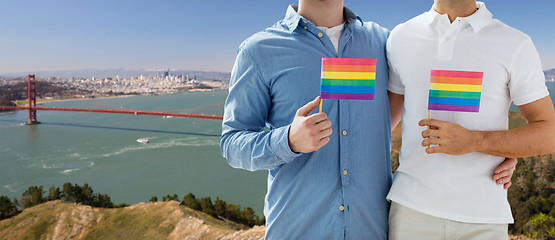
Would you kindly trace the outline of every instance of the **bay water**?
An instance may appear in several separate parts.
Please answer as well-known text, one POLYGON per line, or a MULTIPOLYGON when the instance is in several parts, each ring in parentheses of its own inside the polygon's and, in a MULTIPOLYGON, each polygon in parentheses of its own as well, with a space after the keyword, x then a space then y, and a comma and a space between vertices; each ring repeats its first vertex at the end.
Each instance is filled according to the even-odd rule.
MULTIPOLYGON (((0 114, 0 195, 5 195, 11 198, 18 197, 30 186, 39 185, 44 186, 46 193, 51 185, 61 186, 66 182, 82 184, 87 183, 97 192, 109 194, 115 204, 123 203, 132 204, 148 201, 151 196, 157 196, 160 201, 162 196, 178 194, 180 200, 190 191, 198 197, 210 196, 213 201, 218 197, 230 203, 239 204, 243 207, 252 207, 259 216, 263 216, 263 206, 266 184, 267 171, 251 172, 230 167, 220 153, 218 142, 221 131, 221 121, 217 120, 178 118, 165 118, 161 116, 142 116, 96 113, 38 111, 37 116, 41 124, 29 126, 25 125, 28 115, 27 110, 0 114), (148 138, 150 142, 145 144, 136 141, 141 138, 148 138)), ((194 108, 224 102, 227 95, 227 89, 209 92, 192 92, 180 94, 140 96, 42 103, 44 107, 100 108, 106 105, 118 108, 159 111, 194 108)), ((197 113, 223 115, 223 104, 212 107, 189 111, 186 113, 197 113)))

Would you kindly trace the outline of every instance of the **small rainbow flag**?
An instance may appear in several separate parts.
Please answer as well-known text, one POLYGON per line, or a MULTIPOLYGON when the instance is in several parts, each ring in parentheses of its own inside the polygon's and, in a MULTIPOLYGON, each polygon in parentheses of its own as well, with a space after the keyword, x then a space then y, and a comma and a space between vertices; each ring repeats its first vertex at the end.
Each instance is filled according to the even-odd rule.
POLYGON ((321 99, 347 99, 370 100, 374 100, 375 85, 376 59, 339 58, 322 58, 321 87, 321 99))
POLYGON ((482 84, 483 72, 458 71, 436 70, 432 70, 431 75, 429 95, 428 110, 441 110, 448 111, 471 112, 479 112, 482 84))

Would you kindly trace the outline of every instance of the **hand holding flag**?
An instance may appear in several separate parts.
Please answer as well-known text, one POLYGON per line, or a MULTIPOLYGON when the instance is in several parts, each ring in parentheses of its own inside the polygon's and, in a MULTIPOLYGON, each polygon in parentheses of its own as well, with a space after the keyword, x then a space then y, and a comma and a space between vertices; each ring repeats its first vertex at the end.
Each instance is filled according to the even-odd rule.
POLYGON ((316 97, 315 99, 298 109, 289 130, 289 137, 288 135, 290 149, 295 152, 309 153, 318 150, 330 141, 329 136, 332 134, 331 123, 327 118, 326 114, 322 112, 308 116, 309 113, 319 106, 321 100, 320 97, 316 97))
POLYGON ((445 153, 455 155, 460 155, 475 151, 480 147, 481 139, 479 134, 468 130, 457 124, 449 122, 431 119, 431 110, 441 111, 470 112, 479 112, 482 86, 483 72, 439 70, 431 70, 428 107, 428 118, 424 119, 419 122, 419 126, 428 126, 428 130, 422 131, 422 136, 429 139, 422 140, 422 145, 427 147, 426 153, 445 153))
POLYGON ((320 96, 299 109, 298 110, 289 131, 289 145, 292 151, 306 153, 315 151, 319 149, 330 141, 329 137, 332 133, 331 122, 327 119, 327 115, 322 110, 322 99, 343 99, 374 100, 374 95, 376 68, 377 59, 337 58, 322 58, 322 66, 320 92, 320 96), (308 116, 309 113, 320 105, 319 113, 308 116))
POLYGON ((429 126, 429 129, 422 132, 422 137, 425 138, 422 142, 422 146, 428 147, 425 151, 430 154, 433 153, 444 153, 454 155, 460 155, 472 152, 476 152, 480 151, 484 138, 483 134, 481 132, 471 131, 457 124, 446 121, 442 121, 434 119, 424 119, 417 123, 421 126, 429 126))

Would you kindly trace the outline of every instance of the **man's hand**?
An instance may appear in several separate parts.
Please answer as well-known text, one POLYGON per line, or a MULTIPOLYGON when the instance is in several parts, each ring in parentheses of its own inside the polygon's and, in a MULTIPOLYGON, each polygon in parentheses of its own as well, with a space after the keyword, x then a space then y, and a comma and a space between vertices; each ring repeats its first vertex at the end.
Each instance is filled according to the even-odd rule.
POLYGON ((514 172, 516 168, 516 166, 518 162, 516 158, 506 158, 494 171, 493 180, 495 180, 497 184, 503 184, 505 189, 508 189, 511 185, 511 179, 514 172))
POLYGON ((319 149, 330 141, 329 137, 332 133, 331 122, 327 119, 327 115, 323 112, 314 114, 310 116, 307 115, 320 104, 320 97, 317 98, 298 109, 289 130, 289 146, 293 152, 297 152, 307 153, 315 151, 319 149))
POLYGON ((454 155, 460 155, 472 152, 478 152, 483 138, 479 132, 474 132, 464 128, 457 124, 449 122, 432 119, 424 119, 419 122, 419 126, 429 126, 430 129, 428 129, 422 132, 422 137, 426 139, 422 141, 422 146, 431 146, 425 150, 428 154, 437 153, 442 153, 454 155))

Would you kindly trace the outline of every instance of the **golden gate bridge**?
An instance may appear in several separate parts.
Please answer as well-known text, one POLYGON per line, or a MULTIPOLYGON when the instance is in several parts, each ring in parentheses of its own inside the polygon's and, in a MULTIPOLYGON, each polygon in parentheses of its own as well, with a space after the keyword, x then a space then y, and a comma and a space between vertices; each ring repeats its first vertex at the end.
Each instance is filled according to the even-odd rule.
POLYGON ((185 113, 178 113, 180 112, 222 105, 224 102, 205 106, 179 110, 159 111, 149 111, 126 109, 120 109, 107 105, 90 102, 97 105, 112 109, 101 109, 79 108, 42 107, 36 107, 36 94, 35 75, 28 75, 28 106, 2 106, 0 109, 5 110, 28 110, 29 116, 27 123, 29 125, 41 123, 37 119, 37 111, 57 111, 80 112, 89 112, 102 113, 119 114, 142 115, 165 116, 188 118, 222 120, 224 116, 216 115, 195 114, 185 113))

